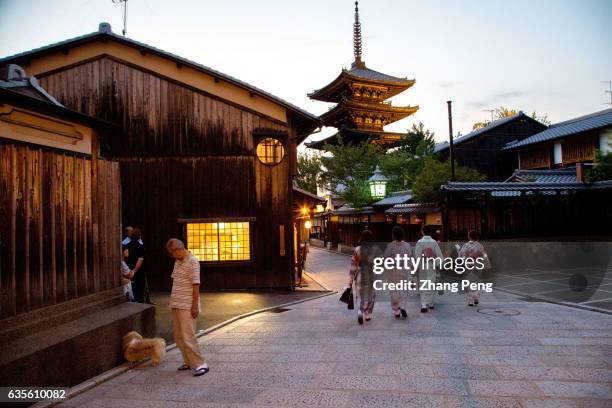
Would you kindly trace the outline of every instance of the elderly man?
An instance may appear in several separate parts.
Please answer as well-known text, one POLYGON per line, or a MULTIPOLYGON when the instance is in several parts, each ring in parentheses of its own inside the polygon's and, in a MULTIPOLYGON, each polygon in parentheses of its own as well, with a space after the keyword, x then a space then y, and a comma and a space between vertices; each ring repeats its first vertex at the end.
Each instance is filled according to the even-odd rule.
POLYGON ((173 281, 170 299, 170 306, 172 310, 173 326, 175 341, 181 352, 185 363, 177 369, 180 371, 191 369, 195 377, 205 374, 209 371, 209 366, 205 363, 195 336, 195 321, 200 311, 199 302, 200 268, 199 262, 185 247, 181 240, 172 237, 166 244, 167 251, 175 261, 172 275, 173 281))

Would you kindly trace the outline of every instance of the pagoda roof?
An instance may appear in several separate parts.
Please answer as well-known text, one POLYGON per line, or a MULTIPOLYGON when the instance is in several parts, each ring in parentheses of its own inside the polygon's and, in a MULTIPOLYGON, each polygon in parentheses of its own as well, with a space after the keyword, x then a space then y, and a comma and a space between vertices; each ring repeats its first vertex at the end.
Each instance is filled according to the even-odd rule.
POLYGON ((306 147, 315 149, 322 150, 326 144, 334 145, 338 145, 338 136, 342 137, 345 143, 360 143, 369 140, 375 143, 381 144, 388 148, 399 146, 400 140, 405 134, 403 133, 372 130, 367 130, 348 128, 343 128, 336 133, 326 138, 316 141, 305 143, 306 147))
POLYGON ((348 111, 362 111, 374 114, 391 114, 393 120, 389 122, 391 123, 404 118, 416 112, 419 108, 419 106, 394 106, 389 103, 380 103, 362 102, 355 100, 349 100, 343 99, 341 103, 338 104, 320 116, 320 118, 325 125, 331 125, 338 120, 348 111))
POLYGON ((343 69, 336 79, 327 85, 307 95, 312 99, 331 102, 339 102, 341 96, 339 92, 345 84, 352 82, 360 82, 373 85, 381 85, 389 87, 387 97, 391 97, 398 94, 414 85, 415 81, 414 79, 401 78, 382 73, 366 67, 365 64, 353 64, 350 70, 343 69))

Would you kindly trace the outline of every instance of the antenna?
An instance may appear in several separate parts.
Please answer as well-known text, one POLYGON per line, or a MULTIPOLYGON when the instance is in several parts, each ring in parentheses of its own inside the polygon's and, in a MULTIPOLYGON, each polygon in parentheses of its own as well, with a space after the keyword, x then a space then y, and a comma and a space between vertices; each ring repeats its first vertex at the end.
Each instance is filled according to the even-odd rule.
POLYGON ((497 110, 493 109, 483 109, 483 111, 489 112, 491 116, 491 122, 495 121, 494 120, 494 112, 497 110))
POLYGON ((121 6, 121 11, 123 23, 123 27, 122 34, 125 37, 127 33, 127 21, 128 7, 127 9, 128 0, 113 0, 111 1, 115 4, 120 4, 121 6))
POLYGON ((604 92, 610 94, 610 102, 606 102, 603 104, 612 106, 612 80, 607 80, 609 81, 601 81, 601 83, 607 83, 609 86, 609 90, 605 90, 604 92))

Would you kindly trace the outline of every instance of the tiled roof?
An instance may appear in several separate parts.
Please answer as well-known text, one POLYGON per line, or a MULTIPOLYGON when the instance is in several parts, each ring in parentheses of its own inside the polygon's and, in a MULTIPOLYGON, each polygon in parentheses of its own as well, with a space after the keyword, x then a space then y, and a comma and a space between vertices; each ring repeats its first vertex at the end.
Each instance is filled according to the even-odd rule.
MULTIPOLYGON (((475 137, 485 133, 507 123, 519 118, 524 117, 530 118, 521 111, 514 115, 499 119, 494 121, 490 123, 486 126, 482 128, 476 130, 466 135, 461 136, 453 140, 453 145, 455 146, 465 142, 475 137)), ((449 148, 449 142, 442 142, 434 145, 434 153, 440 152, 449 148)))
POLYGON ((568 167, 566 168, 543 170, 515 170, 512 176, 504 182, 525 182, 548 183, 576 183, 576 167, 568 167))
POLYGON ((29 57, 35 54, 47 52, 52 52, 57 49, 72 45, 71 44, 88 42, 100 38, 111 38, 116 41, 136 47, 158 55, 181 63, 233 84, 246 89, 302 115, 313 121, 320 122, 318 117, 287 101, 229 75, 223 73, 206 66, 147 44, 115 34, 108 23, 101 23, 98 31, 76 37, 37 48, 10 56, 0 58, 0 65, 29 57))
POLYGON ((361 67, 355 66, 346 72, 350 74, 350 75, 370 80, 390 82, 405 83, 409 83, 413 81, 406 78, 402 78, 393 76, 376 71, 366 67, 361 67))
POLYGON ((317 195, 308 191, 298 187, 296 182, 294 180, 293 184, 293 188, 292 186, 293 191, 308 197, 313 200, 316 201, 320 202, 324 202, 327 200, 323 197, 320 197, 317 195))
POLYGON ((20 94, 62 107, 64 106, 57 101, 54 97, 47 93, 45 89, 41 87, 35 77, 28 77, 25 71, 20 67, 14 64, 8 64, 0 70, 0 88, 6 89, 20 94))
POLYGON ((375 213, 373 207, 369 206, 357 209, 349 206, 350 205, 343 205, 343 206, 333 211, 332 210, 332 214, 337 215, 349 215, 366 214, 370 214, 375 213))
POLYGON ((550 141, 570 135, 596 129, 612 126, 612 108, 598 112, 551 125, 548 129, 533 135, 521 141, 507 144, 503 149, 514 149, 518 147, 529 145, 546 141, 550 141))
POLYGON ((480 191, 484 192, 499 191, 512 191, 516 192, 525 191, 547 191, 576 190, 599 189, 612 189, 612 180, 589 183, 591 184, 574 182, 575 183, 549 183, 527 182, 517 182, 513 183, 507 182, 448 182, 440 188, 446 191, 480 191))
POLYGON ((412 193, 409 189, 404 191, 400 191, 392 194, 392 195, 372 204, 373 206, 377 207, 388 206, 392 206, 398 204, 404 204, 409 202, 412 198, 412 193))
POLYGON ((415 213, 419 214, 438 211, 439 209, 436 203, 411 203, 409 204, 398 204, 389 209, 384 212, 387 214, 406 214, 415 213))

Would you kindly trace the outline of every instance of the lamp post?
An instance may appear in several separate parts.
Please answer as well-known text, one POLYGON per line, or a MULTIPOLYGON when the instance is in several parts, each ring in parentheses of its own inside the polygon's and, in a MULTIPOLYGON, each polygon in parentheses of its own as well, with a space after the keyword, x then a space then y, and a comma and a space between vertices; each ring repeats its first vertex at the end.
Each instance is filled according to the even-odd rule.
POLYGON ((368 180, 368 185, 369 183, 371 197, 375 199, 380 199, 385 197, 386 193, 386 187, 388 179, 377 166, 372 175, 368 180))

